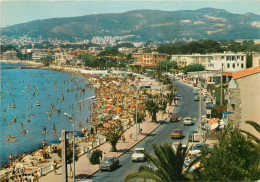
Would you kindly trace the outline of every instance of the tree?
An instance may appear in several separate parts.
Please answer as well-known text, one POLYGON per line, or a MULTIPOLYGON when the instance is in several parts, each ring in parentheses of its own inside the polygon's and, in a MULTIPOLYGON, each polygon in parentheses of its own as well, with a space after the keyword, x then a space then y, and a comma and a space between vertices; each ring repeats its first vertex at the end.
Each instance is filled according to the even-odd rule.
POLYGON ((152 100, 147 100, 149 101, 145 102, 145 111, 146 109, 149 113, 149 114, 152 118, 152 122, 157 122, 157 118, 156 115, 161 108, 160 108, 158 103, 157 103, 151 99, 152 100))
MULTIPOLYGON (((72 171, 72 166, 71 165, 73 162, 73 149, 69 147, 68 149, 67 147, 67 154, 66 159, 67 159, 66 163, 69 164, 70 164, 70 171, 72 171)), ((57 149, 58 156, 61 157, 62 157, 62 149, 57 149)), ((75 152, 75 161, 79 160, 78 159, 77 152, 75 152)))
POLYGON ((93 164, 99 164, 100 162, 100 158, 102 155, 102 151, 100 150, 94 150, 91 155, 90 159, 90 163, 93 164))
POLYGON ((115 129, 110 128, 109 130, 104 132, 103 135, 108 140, 111 145, 111 152, 115 152, 117 151, 116 146, 120 138, 121 138, 122 132, 121 130, 117 129, 113 128, 115 129))
POLYGON ((202 181, 253 181, 258 180, 260 176, 259 165, 259 156, 260 154, 259 149, 259 145, 254 144, 241 133, 239 128, 229 125, 224 131, 219 133, 218 137, 219 143, 213 147, 212 151, 202 150, 201 161, 201 173, 202 181))
POLYGON ((169 106, 171 106, 175 96, 172 90, 171 92, 166 95, 166 98, 169 104, 169 106))
POLYGON ((191 64, 193 65, 188 65, 182 68, 182 70, 185 72, 183 73, 198 71, 204 71, 205 69, 205 67, 203 65, 199 64, 191 64))
MULTIPOLYGON (((248 132, 244 130, 240 130, 244 133, 247 134, 248 137, 259 144, 260 142, 259 137, 255 136, 249 132, 248 132)), ((246 123, 253 127, 259 134, 260 132, 260 125, 257 123, 253 121, 246 121, 246 123)))
POLYGON ((212 118, 217 118, 222 119, 222 113, 226 111, 226 106, 222 105, 217 106, 219 107, 212 108, 211 115, 212 118))
POLYGON ((152 145, 155 155, 153 155, 147 152, 144 152, 145 155, 149 163, 150 163, 157 168, 156 169, 148 167, 149 166, 140 166, 138 172, 134 172, 129 174, 125 176, 125 181, 129 181, 135 179, 148 179, 149 181, 164 182, 183 181, 188 179, 182 174, 185 159, 187 152, 187 148, 182 148, 181 142, 178 146, 176 152, 173 149, 169 144, 165 143, 160 146, 155 144, 152 145))
MULTIPOLYGON (((140 124, 144 121, 145 117, 146 116, 144 111, 143 110, 139 110, 137 113, 137 122, 139 126, 139 133, 140 131, 140 124)), ((136 123, 136 111, 133 115, 133 119, 136 123)))

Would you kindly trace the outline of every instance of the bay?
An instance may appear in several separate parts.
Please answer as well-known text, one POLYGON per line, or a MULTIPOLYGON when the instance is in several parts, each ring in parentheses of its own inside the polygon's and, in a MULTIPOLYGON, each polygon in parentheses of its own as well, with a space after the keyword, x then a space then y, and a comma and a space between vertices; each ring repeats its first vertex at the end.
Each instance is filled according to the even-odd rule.
POLYGON ((91 100, 82 101, 85 99, 94 95, 94 90, 88 90, 85 86, 88 82, 88 80, 82 76, 75 74, 42 69, 6 69, 1 71, 1 96, 0 103, 1 101, 0 130, 0 165, 7 161, 7 159, 10 154, 20 154, 40 148, 42 141, 46 140, 47 143, 52 140, 56 140, 60 138, 62 130, 72 130, 73 123, 75 123, 76 129, 79 130, 77 122, 81 122, 83 127, 89 127, 85 122, 90 113, 89 107, 91 104, 91 100), (10 136, 8 135, 15 136, 15 141, 7 142, 5 136, 10 136), (74 114, 72 121, 63 113, 74 114), (48 133, 42 133, 42 127, 46 127, 48 133), (54 124, 57 129, 56 134, 53 129, 54 124), (20 134, 24 130, 29 131, 25 134, 20 134), (40 100, 40 106, 35 105, 40 100), (54 111, 52 110, 51 105, 54 105, 54 111), (16 122, 11 121, 16 117, 16 122), (11 108, 15 104, 17 108, 11 108), (81 109, 80 111, 79 103, 81 103, 81 109), (60 109, 61 112, 56 112, 60 109), (64 95, 64 101, 62 98, 64 95))

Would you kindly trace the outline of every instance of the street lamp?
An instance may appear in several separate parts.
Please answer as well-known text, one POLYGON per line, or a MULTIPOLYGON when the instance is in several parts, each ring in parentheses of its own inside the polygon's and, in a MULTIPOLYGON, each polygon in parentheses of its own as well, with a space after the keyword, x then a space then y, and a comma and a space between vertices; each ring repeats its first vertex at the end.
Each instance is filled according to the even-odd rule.
POLYGON ((137 92, 136 103, 136 138, 135 139, 137 142, 138 138, 138 128, 137 124, 138 118, 138 111, 137 113, 138 109, 138 103, 139 95, 138 91, 141 87, 141 85, 137 87, 137 91, 136 94, 137 92))

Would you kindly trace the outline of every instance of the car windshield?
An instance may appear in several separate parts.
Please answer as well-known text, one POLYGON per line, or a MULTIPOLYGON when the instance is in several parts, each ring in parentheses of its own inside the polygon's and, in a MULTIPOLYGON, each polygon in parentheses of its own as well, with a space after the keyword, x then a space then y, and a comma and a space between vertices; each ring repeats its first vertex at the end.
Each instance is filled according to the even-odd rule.
POLYGON ((180 133, 180 131, 178 130, 173 130, 173 133, 180 133))
POLYGON ((103 162, 106 163, 112 163, 113 159, 112 161, 112 158, 105 158, 103 162))
POLYGON ((138 154, 142 153, 143 152, 140 152, 144 150, 135 150, 135 153, 138 154))

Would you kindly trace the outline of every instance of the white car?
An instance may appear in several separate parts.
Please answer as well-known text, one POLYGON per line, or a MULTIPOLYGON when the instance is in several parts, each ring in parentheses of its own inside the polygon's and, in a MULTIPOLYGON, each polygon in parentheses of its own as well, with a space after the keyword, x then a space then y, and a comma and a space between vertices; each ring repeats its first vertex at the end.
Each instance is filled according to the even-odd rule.
POLYGON ((207 96, 206 103, 208 103, 212 102, 209 96, 208 98, 207 96))
POLYGON ((146 148, 137 148, 133 151, 135 152, 132 154, 131 160, 134 161, 145 161, 146 159, 145 155, 143 155, 145 154, 141 152, 146 150, 144 149, 146 148))
POLYGON ((192 125, 192 121, 191 117, 185 117, 184 120, 184 125, 192 125))

